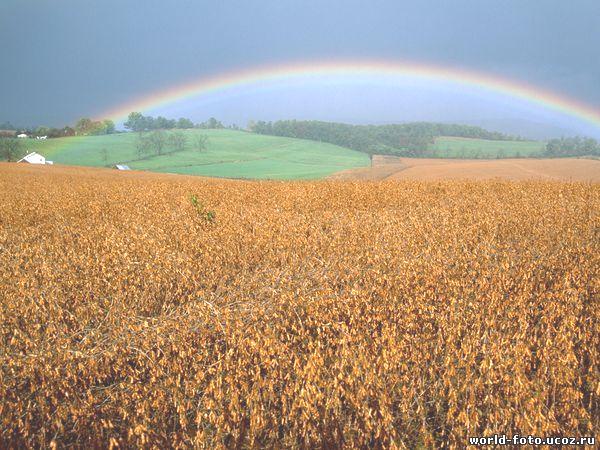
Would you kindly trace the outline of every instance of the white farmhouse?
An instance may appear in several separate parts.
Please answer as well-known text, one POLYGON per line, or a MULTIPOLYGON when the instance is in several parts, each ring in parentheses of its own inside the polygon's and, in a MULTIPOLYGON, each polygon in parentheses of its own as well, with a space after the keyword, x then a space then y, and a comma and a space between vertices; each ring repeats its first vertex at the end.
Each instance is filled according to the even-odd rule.
POLYGON ((119 170, 131 170, 129 166, 127 165, 121 164, 117 164, 113 167, 119 170))
POLYGON ((27 138, 28 136, 27 134, 23 133, 20 134, 16 136, 19 138, 27 138))
POLYGON ((18 161, 19 162, 24 162, 32 164, 53 164, 53 161, 46 160, 46 158, 42 155, 35 152, 32 152, 27 155, 18 161))

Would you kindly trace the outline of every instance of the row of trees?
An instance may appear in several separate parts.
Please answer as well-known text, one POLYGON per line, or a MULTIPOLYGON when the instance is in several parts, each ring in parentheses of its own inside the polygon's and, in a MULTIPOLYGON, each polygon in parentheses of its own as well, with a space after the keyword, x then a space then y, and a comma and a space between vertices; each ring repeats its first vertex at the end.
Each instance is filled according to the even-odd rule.
POLYGON ((20 128, 12 127, 9 122, 0 125, 0 137, 12 137, 22 133, 32 137, 40 136, 45 136, 49 138, 72 136, 76 135, 76 130, 70 126, 66 126, 62 128, 54 128, 42 126, 35 128, 28 129, 26 128, 20 128), (13 128, 5 126, 8 125, 13 128))
POLYGON ((9 122, 0 125, 0 130, 14 130, 13 134, 24 133, 31 137, 44 136, 51 138, 65 137, 79 135, 79 136, 96 135, 103 135, 115 133, 117 128, 112 120, 93 120, 89 118, 80 118, 76 123, 74 127, 66 126, 61 128, 41 126, 35 128, 27 129, 13 127, 9 122))
POLYGON ((139 112, 131 112, 128 116, 127 120, 124 124, 125 128, 137 132, 157 130, 184 129, 198 128, 207 129, 224 128, 223 123, 212 117, 205 122, 194 124, 189 118, 170 119, 160 116, 156 117, 150 116, 145 116, 139 112))
MULTIPOLYGON (((55 128, 43 126, 35 128, 18 128, 14 126, 9 122, 0 123, 0 132, 4 132, 8 138, 21 132, 33 137, 40 136, 45 136, 49 138, 72 136, 79 136, 102 135, 117 133, 115 123, 111 120, 94 120, 87 117, 83 117, 77 120, 73 127, 67 126, 60 128, 55 128)), ((203 129, 218 129, 225 128, 222 122, 212 117, 205 122, 195 123, 188 118, 170 119, 160 116, 156 117, 146 116, 138 112, 131 112, 124 124, 125 128, 138 132, 158 130, 185 129, 190 129, 194 128, 203 129)), ((233 124, 230 128, 235 129, 240 128, 233 124)))
POLYGON ((331 143, 372 154, 385 154, 409 156, 428 156, 428 149, 436 137, 443 136, 450 136, 498 140, 519 139, 497 132, 491 132, 479 127, 463 125, 422 122, 388 125, 354 125, 316 121, 308 121, 286 120, 287 121, 266 122, 262 121, 249 123, 249 129, 255 133, 308 139, 331 143))
POLYGON ((108 119, 104 120, 95 121, 89 118, 80 118, 76 123, 75 127, 75 131, 76 135, 102 135, 111 134, 115 133, 116 129, 115 125, 113 121, 108 119))
POLYGON ((133 112, 129 114, 127 121, 124 124, 125 128, 130 130, 139 132, 153 130, 165 130, 178 128, 181 129, 193 128, 193 123, 191 120, 184 118, 180 118, 179 120, 169 119, 159 116, 155 118, 151 116, 145 116, 138 112, 133 112))
MULTIPOLYGON (((169 132, 162 130, 154 130, 150 132, 139 132, 136 144, 137 156, 140 159, 153 155, 159 156, 185 150, 188 140, 185 134, 181 131, 169 132)), ((208 138, 202 134, 194 137, 191 143, 193 149, 200 151, 206 150, 208 138)))
POLYGON ((547 142, 545 153, 545 156, 552 157, 583 156, 600 156, 600 143, 594 139, 583 137, 574 137, 564 138, 554 139, 547 142))

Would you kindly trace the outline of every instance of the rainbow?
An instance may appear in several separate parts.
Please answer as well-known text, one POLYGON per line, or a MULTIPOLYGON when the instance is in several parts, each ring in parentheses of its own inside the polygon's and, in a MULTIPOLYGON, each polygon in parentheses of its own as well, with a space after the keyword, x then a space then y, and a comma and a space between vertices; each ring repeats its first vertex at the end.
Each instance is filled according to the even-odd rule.
POLYGON ((455 83, 472 88, 477 88, 530 102, 552 110, 572 116, 594 125, 600 128, 600 110, 575 99, 519 81, 507 79, 470 70, 410 62, 366 61, 309 62, 267 66, 236 71, 211 77, 203 78, 132 100, 102 114, 98 117, 113 119, 118 122, 124 121, 131 110, 143 112, 156 109, 185 99, 223 92, 234 88, 247 87, 254 85, 290 81, 307 77, 331 76, 376 77, 412 77, 428 80, 455 83))

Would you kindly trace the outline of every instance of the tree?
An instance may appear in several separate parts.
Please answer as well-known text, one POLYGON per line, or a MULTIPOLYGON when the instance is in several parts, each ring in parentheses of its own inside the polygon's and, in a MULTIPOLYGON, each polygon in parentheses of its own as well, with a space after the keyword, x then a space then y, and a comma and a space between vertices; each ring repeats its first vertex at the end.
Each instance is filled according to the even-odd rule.
POLYGON ((195 149, 201 152, 207 149, 208 136, 204 135, 198 135, 195 139, 193 144, 195 149))
POLYGON ((108 119, 107 119, 103 121, 104 133, 107 134, 112 134, 114 133, 116 128, 114 123, 112 120, 108 119))
POLYGON ((95 135, 106 134, 106 130, 107 126, 112 126, 114 130, 114 123, 111 121, 94 121, 89 118, 82 118, 77 121, 75 126, 75 130, 77 135, 95 135))
POLYGON ((65 126, 62 130, 62 135, 65 136, 75 136, 76 132, 73 128, 69 126, 65 126))
POLYGON ((175 128, 184 129, 190 129, 194 127, 194 126, 193 122, 189 119, 185 118, 179 118, 177 122, 177 127, 175 128))
POLYGON ((206 128, 211 129, 217 129, 224 128, 223 124, 219 121, 213 117, 211 117, 206 123, 206 128))
POLYGON ((128 116, 128 120, 124 123, 124 127, 133 131, 137 131, 137 132, 145 130, 145 125, 144 116, 139 112, 131 112, 128 116))
POLYGON ((148 142, 151 148, 155 151, 156 155, 162 155, 165 146, 167 142, 167 138, 166 133, 162 130, 154 130, 148 137, 148 142))
POLYGON ((212 117, 205 122, 200 123, 196 126, 199 128, 206 129, 225 128, 222 123, 213 117, 212 117))
POLYGON ((138 160, 142 158, 145 151, 149 146, 148 138, 142 133, 144 132, 140 132, 136 143, 136 147, 138 158, 138 160))
POLYGON ((12 138, 0 138, 0 157, 5 160, 10 162, 15 161, 20 157, 23 152, 23 148, 22 143, 18 139, 12 138))
POLYGON ((62 129, 54 128, 49 128, 46 134, 48 138, 55 138, 62 137, 65 135, 64 134, 62 129))
POLYGON ((91 119, 87 118, 80 118, 76 123, 75 128, 77 136, 78 135, 84 135, 88 134, 91 129, 92 129, 93 123, 91 119))
POLYGON ((159 128, 157 125, 156 121, 153 117, 149 116, 142 116, 141 125, 141 130, 153 130, 159 128))
POLYGON ((160 116, 159 116, 155 119, 154 120, 154 124, 156 129, 169 129, 169 120, 164 117, 160 116))
POLYGON ((187 140, 185 134, 179 131, 180 132, 173 132, 168 138, 169 143, 174 152, 177 151, 181 151, 185 149, 185 145, 187 140))
POLYGON ((34 133, 34 135, 39 136, 48 136, 50 133, 50 128, 44 126, 40 126, 38 127, 37 127, 34 133))

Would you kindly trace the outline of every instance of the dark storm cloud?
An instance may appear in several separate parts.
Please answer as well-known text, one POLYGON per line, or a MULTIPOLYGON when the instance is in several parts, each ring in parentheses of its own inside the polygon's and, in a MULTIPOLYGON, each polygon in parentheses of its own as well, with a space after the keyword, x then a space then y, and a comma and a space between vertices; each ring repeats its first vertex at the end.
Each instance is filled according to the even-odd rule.
POLYGON ((350 58, 406 59, 462 66, 522 80, 578 98, 592 105, 600 106, 600 59, 597 52, 600 39, 600 1, 495 0, 384 1, 206 1, 120 0, 3 0, 0 4, 0 41, 2 45, 2 69, 0 73, 0 121, 10 120, 16 123, 59 125, 83 115, 93 115, 137 96, 205 75, 268 63, 313 59, 350 58))

